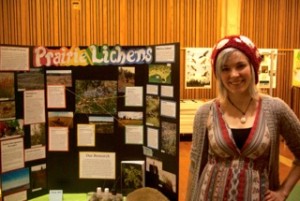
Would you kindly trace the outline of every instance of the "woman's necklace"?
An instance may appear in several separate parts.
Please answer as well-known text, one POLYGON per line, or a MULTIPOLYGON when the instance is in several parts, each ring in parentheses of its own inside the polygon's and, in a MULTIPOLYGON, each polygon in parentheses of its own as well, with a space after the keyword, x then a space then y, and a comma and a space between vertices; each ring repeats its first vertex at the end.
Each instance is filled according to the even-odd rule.
POLYGON ((245 116, 249 108, 251 101, 252 103, 252 97, 250 100, 245 110, 246 111, 243 111, 233 103, 229 97, 228 96, 228 100, 234 108, 235 108, 244 115, 240 118, 240 122, 243 124, 246 123, 247 119, 246 116, 245 116))

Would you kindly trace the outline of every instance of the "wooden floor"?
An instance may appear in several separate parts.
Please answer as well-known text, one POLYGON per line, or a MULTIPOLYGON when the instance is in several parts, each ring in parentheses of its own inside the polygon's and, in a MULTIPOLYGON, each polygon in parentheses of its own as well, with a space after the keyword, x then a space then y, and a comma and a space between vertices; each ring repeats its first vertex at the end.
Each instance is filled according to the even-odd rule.
MULTIPOLYGON (((189 165, 189 158, 191 143, 190 141, 181 141, 180 144, 179 168, 180 172, 179 179, 179 201, 185 201, 185 198, 187 186, 188 171, 189 165)), ((292 163, 292 155, 286 147, 283 142, 282 142, 280 146, 280 178, 281 180, 286 177, 292 163)))

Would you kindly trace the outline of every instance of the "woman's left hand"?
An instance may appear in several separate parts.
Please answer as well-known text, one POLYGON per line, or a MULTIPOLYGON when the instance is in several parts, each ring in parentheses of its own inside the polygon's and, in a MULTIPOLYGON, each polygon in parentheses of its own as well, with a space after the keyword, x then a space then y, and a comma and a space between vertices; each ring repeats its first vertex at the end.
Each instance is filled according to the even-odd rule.
POLYGON ((287 197, 284 193, 279 190, 277 191, 266 190, 268 191, 265 194, 265 201, 285 201, 287 197))

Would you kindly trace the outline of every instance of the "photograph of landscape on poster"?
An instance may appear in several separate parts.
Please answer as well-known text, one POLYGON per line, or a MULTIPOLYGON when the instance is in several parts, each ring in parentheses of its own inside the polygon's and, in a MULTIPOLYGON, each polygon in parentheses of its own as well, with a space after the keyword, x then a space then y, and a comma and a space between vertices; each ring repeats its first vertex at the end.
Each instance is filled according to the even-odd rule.
POLYGON ((171 78, 172 73, 172 69, 170 64, 153 64, 149 65, 149 77, 148 79, 149 83, 156 83, 171 84, 172 82, 171 78))
POLYGON ((120 66, 118 69, 118 92, 121 93, 125 93, 125 89, 126 87, 135 86, 135 68, 133 67, 120 66))
POLYGON ((14 83, 14 74, 12 73, 0 73, 0 100, 11 100, 15 98, 14 83))
POLYGON ((117 93, 117 81, 87 80, 75 80, 76 106, 76 113, 95 114, 108 114, 112 115, 116 114, 117 101, 116 97, 117 93))

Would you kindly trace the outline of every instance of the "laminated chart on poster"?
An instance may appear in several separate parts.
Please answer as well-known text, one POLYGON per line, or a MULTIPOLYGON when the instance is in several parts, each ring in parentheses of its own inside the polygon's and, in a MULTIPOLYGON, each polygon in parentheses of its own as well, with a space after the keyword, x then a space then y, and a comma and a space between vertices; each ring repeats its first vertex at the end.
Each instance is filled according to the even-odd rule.
POLYGON ((116 154, 113 152, 80 152, 79 155, 79 178, 82 179, 115 179, 116 175, 116 154))
POLYGON ((28 191, 25 190, 15 193, 4 196, 4 200, 7 201, 23 200, 28 200, 27 197, 27 192, 28 191))
POLYGON ((169 62, 172 63, 175 61, 175 45, 159 45, 155 47, 155 62, 158 63, 162 62, 163 63, 169 62))
POLYGON ((23 168, 25 166, 24 157, 24 139, 21 137, 17 137, 19 138, 5 140, 1 141, 0 147, 1 153, 1 173, 6 172, 21 168, 23 168))
POLYGON ((49 138, 48 143, 48 150, 51 151, 68 151, 69 149, 69 134, 68 127, 49 127, 49 131, 48 138, 49 138))
POLYGON ((162 97, 166 97, 173 98, 174 96, 174 87, 172 86, 163 86, 162 84, 160 91, 161 91, 161 95, 162 97))
POLYGON ((25 160, 26 162, 35 160, 42 159, 46 158, 46 147, 44 146, 37 146, 29 149, 25 149, 25 160))
POLYGON ((277 58, 278 50, 276 49, 259 49, 260 54, 263 56, 263 59, 260 65, 259 72, 258 71, 259 76, 259 80, 258 84, 259 88, 270 88, 272 82, 272 88, 276 88, 276 84, 277 64, 277 58))
POLYGON ((176 113, 177 115, 176 108, 176 104, 178 104, 174 101, 161 100, 160 103, 160 110, 161 116, 169 117, 174 118, 176 118, 176 113))
POLYGON ((40 123, 45 122, 45 101, 44 90, 27 90, 29 91, 24 91, 24 124, 40 123))
POLYGON ((143 106, 143 87, 125 87, 125 106, 132 106, 139 107, 143 106))
POLYGON ((63 85, 47 85, 47 107, 50 108, 66 108, 66 99, 65 86, 63 85))
POLYGON ((148 127, 147 130, 147 146, 154 149, 158 149, 159 147, 159 130, 155 128, 148 127))
POLYGON ((125 143, 128 144, 140 144, 142 145, 144 141, 143 139, 144 137, 144 126, 140 125, 126 125, 125 128, 125 143))
POLYGON ((95 145, 96 138, 95 135, 95 124, 77 124, 77 146, 89 146, 94 147, 95 145))
POLYGON ((300 87, 300 49, 296 49, 294 50, 293 59, 293 76, 292 85, 296 87, 300 87))
POLYGON ((185 57, 185 87, 188 88, 211 88, 211 81, 212 77, 210 59, 211 52, 211 48, 186 48, 185 57))
POLYGON ((29 59, 30 59, 29 55, 29 48, 27 47, 14 47, 4 46, 0 46, 0 71, 28 71, 29 69, 30 64, 29 59))
POLYGON ((158 86, 157 85, 147 84, 146 87, 146 93, 149 94, 154 95, 158 95, 158 86))

